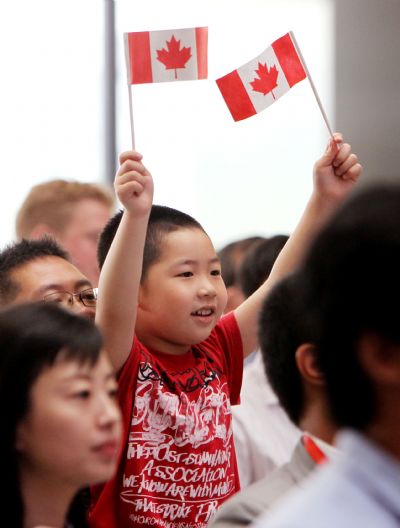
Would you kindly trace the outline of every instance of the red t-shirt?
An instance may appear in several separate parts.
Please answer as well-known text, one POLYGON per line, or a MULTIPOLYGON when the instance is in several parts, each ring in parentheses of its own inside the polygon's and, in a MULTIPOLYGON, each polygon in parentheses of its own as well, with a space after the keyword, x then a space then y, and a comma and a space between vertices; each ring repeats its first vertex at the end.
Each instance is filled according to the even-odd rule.
POLYGON ((240 489, 231 427, 231 405, 239 402, 243 365, 242 340, 234 315, 230 314, 221 319, 207 340, 193 347, 185 355, 175 356, 149 350, 135 338, 131 353, 121 372, 119 380, 119 394, 127 435, 116 477, 104 487, 91 513, 90 521, 91 527, 118 528, 153 526, 169 528, 205 528, 222 502, 240 489))

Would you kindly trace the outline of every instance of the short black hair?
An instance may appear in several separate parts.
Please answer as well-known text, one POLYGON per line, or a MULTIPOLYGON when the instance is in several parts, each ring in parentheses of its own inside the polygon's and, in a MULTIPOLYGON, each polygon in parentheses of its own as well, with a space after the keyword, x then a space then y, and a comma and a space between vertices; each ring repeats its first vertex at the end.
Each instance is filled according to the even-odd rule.
MULTIPOLYGON (((150 266, 159 260, 161 254, 163 237, 169 233, 183 228, 198 229, 206 233, 200 223, 188 214, 166 206, 153 205, 150 214, 146 236, 143 258, 143 263, 141 281, 145 279, 147 273, 150 266)), ((100 236, 97 253, 99 266, 101 270, 122 218, 123 210, 119 210, 107 223, 100 236)))
POLYGON ((221 274, 226 287, 235 286, 238 282, 238 271, 244 257, 249 250, 255 245, 265 238, 261 236, 252 236, 230 242, 218 251, 218 255, 221 265, 221 274))
POLYGON ((265 281, 270 274, 275 261, 281 251, 289 238, 287 235, 276 235, 272 237, 264 240, 251 247, 249 251, 245 256, 238 272, 238 281, 243 292, 246 298, 256 291, 265 281))
POLYGON ((39 258, 49 256, 55 256, 69 261, 68 255, 57 243, 54 239, 48 236, 43 236, 45 237, 35 240, 22 239, 20 242, 15 242, 8 245, 0 252, 0 305, 6 305, 13 301, 19 291, 19 286, 17 282, 10 277, 12 272, 19 267, 39 258))
POLYGON ((36 380, 45 369, 52 366, 59 358, 82 364, 95 365, 100 356, 102 341, 100 332, 90 320, 72 313, 52 303, 39 303, 22 304, 0 311, 0 413, 2 421, 2 432, 0 436, 0 447, 3 458, 2 465, 2 478, 0 484, 0 492, 2 499, 2 513, 10 526, 23 528, 24 507, 19 480, 19 454, 16 447, 17 429, 19 424, 29 412, 31 397, 31 390, 36 380))
POLYGON ((400 184, 387 185, 370 185, 352 196, 342 205, 329 223, 315 239, 304 262, 304 271, 306 278, 304 293, 305 310, 304 315, 318 321, 319 332, 318 345, 321 367, 326 379, 327 390, 333 417, 339 426, 363 430, 373 421, 377 410, 377 401, 374 384, 362 367, 359 358, 359 338, 369 334, 374 334, 395 345, 400 345, 400 327, 397 307, 400 297, 400 184))
POLYGON ((270 292, 263 304, 259 319, 259 341, 267 377, 283 408, 294 423, 298 425, 304 410, 304 394, 301 376, 296 363, 295 357, 296 351, 301 344, 314 342, 314 331, 312 325, 303 325, 301 304, 298 298, 299 285, 303 279, 299 273, 295 273, 278 282, 270 292))

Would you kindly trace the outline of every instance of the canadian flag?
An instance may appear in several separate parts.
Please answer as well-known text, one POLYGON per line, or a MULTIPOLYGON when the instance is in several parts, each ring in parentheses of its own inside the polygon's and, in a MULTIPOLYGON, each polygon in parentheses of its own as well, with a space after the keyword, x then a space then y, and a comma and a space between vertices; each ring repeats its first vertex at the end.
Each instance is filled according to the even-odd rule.
POLYGON ((218 86, 234 120, 239 121, 258 113, 272 104, 298 82, 306 78, 306 74, 289 32, 276 41, 256 58, 228 74, 216 80, 218 86))
POLYGON ((190 28, 144 32, 132 32, 124 34, 128 80, 128 84, 137 84, 170 81, 190 80, 203 79, 207 78, 207 53, 208 27, 199 28, 190 28))

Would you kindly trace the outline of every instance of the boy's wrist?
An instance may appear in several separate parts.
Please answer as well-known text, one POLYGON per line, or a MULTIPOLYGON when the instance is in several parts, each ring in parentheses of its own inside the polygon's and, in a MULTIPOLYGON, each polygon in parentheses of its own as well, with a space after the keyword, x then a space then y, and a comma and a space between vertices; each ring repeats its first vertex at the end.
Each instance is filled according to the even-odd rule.
POLYGON ((328 217, 334 212, 341 202, 341 198, 332 194, 322 193, 315 189, 314 189, 310 197, 308 204, 308 208, 311 213, 317 217, 323 219, 328 217))
POLYGON ((149 216, 150 216, 151 208, 149 209, 141 209, 133 208, 131 209, 124 207, 123 211, 123 215, 126 219, 127 220, 135 221, 140 220, 148 220, 149 216))

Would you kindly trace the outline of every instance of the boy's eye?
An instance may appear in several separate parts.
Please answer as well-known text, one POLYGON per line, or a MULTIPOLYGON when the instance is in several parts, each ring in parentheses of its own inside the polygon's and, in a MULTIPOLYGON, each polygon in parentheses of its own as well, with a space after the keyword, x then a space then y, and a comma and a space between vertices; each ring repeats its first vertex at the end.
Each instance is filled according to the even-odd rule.
POLYGON ((221 270, 217 269, 211 271, 211 275, 216 276, 220 276, 221 274, 221 270))
POLYGON ((183 272, 178 275, 178 276, 183 277, 189 277, 193 276, 193 273, 190 271, 185 271, 187 272, 183 272))

